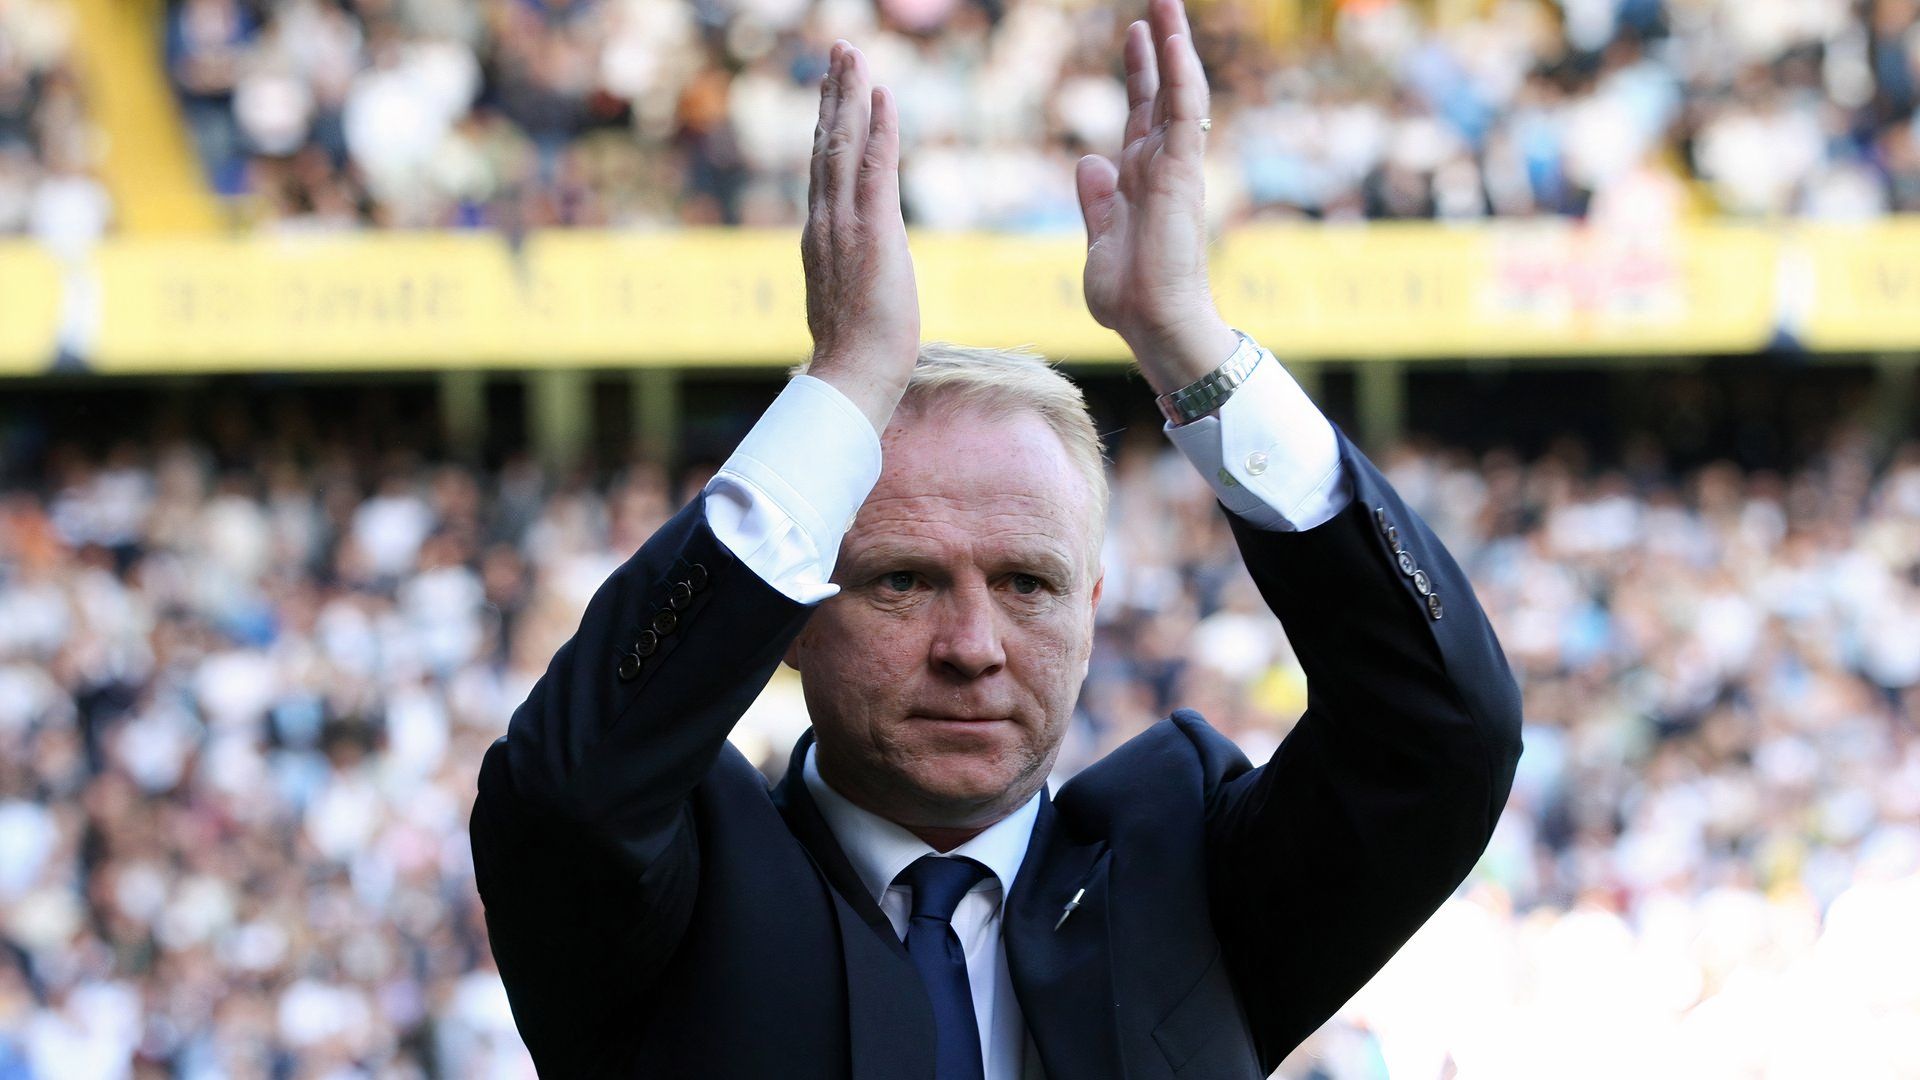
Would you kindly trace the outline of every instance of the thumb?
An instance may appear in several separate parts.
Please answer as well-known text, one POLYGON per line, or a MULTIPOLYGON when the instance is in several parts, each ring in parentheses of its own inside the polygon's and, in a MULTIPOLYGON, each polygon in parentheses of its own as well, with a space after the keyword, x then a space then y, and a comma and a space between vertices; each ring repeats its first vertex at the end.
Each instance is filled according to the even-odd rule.
POLYGON ((1118 170, 1110 160, 1101 155, 1089 154, 1079 159, 1076 169, 1076 187, 1087 230, 1089 248, 1111 229, 1120 209, 1120 199, 1117 188, 1118 170))

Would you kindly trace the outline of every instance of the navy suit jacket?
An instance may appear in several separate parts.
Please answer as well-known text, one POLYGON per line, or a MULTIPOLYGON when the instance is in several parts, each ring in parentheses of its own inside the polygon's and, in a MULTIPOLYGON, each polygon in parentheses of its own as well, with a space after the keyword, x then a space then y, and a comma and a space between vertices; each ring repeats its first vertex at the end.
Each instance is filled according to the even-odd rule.
MULTIPOLYGON (((1258 769, 1196 714, 1181 710, 1074 777, 1043 805, 1002 922, 1014 990, 1049 1080, 1263 1077, 1363 984, 1454 890, 1483 850, 1506 799, 1520 750, 1518 693, 1494 636, 1460 568, 1369 462, 1340 436, 1356 498, 1330 522, 1298 534, 1231 525, 1251 574, 1286 630, 1309 678, 1309 707, 1268 763, 1258 769), (1065 902, 1084 887, 1083 904, 1056 930, 1065 902)), ((699 500, 672 519, 598 589, 579 626, 484 759, 471 825, 479 893, 518 1027, 544 1076, 913 1080, 932 1077, 933 1013, 902 946, 832 836, 800 777, 805 738, 775 789, 725 740, 810 614, 738 562, 710 532, 699 500)))

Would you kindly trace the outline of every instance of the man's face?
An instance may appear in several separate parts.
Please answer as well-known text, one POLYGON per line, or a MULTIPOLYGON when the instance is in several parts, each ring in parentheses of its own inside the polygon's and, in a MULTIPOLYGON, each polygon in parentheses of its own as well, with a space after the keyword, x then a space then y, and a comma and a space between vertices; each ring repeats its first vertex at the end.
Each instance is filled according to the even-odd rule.
POLYGON ((824 778, 853 802, 911 829, 984 827, 1018 807, 1044 783, 1065 732, 1089 659, 1099 584, 1092 493, 1061 442, 1038 415, 1022 409, 996 414, 967 411, 896 416, 884 435, 884 472, 843 541, 834 580, 843 590, 817 610, 787 656, 801 672, 824 778))

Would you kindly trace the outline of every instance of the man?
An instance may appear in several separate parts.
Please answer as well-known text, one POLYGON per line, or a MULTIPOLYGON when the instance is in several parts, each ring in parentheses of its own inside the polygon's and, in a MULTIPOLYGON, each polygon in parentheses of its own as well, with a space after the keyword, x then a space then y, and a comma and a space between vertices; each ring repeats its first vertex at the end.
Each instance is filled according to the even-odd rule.
POLYGON ((1285 627, 1309 676, 1310 707, 1270 762, 1257 770, 1196 714, 1180 711, 1059 788, 1044 790, 1091 651, 1106 493, 1097 440, 1076 389, 1031 357, 920 344, 914 286, 897 196, 898 114, 856 48, 836 43, 823 89, 803 250, 815 354, 704 492, 610 577, 484 763, 471 826, 479 887, 518 1026, 546 1075, 977 1080, 1264 1076, 1396 951, 1466 874, 1491 834, 1519 756, 1517 692, 1461 570, 1373 467, 1324 420, 1274 359, 1223 324, 1207 292, 1200 178, 1207 93, 1179 0, 1155 0, 1125 41, 1131 114, 1121 157, 1083 159, 1076 178, 1090 236, 1084 287, 1092 314, 1125 339, 1171 415, 1170 434, 1220 495, 1252 575, 1285 627), (799 670, 813 724, 773 792, 724 739, 783 657, 799 670))

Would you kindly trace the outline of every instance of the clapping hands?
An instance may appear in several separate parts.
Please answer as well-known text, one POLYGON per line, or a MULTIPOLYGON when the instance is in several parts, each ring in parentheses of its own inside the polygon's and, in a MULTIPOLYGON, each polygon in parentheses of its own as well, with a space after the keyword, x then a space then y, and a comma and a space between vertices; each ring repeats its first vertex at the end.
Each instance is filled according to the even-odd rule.
POLYGON ((908 250, 899 192, 900 132, 898 110, 888 89, 872 84, 864 55, 841 40, 832 49, 813 143, 807 217, 801 244, 806 284, 807 320, 815 346, 807 372, 830 383, 860 408, 878 431, 883 431, 910 378, 918 354, 920 321, 914 271, 908 250))
MULTIPOLYGON (((1129 26, 1124 47, 1129 113, 1122 147, 1115 159, 1089 154, 1077 166, 1076 183, 1089 238, 1083 288, 1090 314, 1125 340, 1155 391, 1166 393, 1211 372, 1231 354, 1238 342, 1213 304, 1207 276, 1203 165, 1209 94, 1182 0, 1149 0, 1148 19, 1129 26)), ((802 257, 807 285, 807 319, 815 345, 808 373, 831 382, 883 431, 911 375, 919 345, 920 311, 901 207, 899 114, 889 90, 873 84, 861 50, 841 40, 833 45, 815 133, 802 257)))
POLYGON ((1130 25, 1123 45, 1129 112, 1118 160, 1091 154, 1079 161, 1076 180, 1088 238, 1083 291, 1092 316, 1125 339, 1155 390, 1165 393, 1190 383, 1226 360, 1238 342, 1214 306, 1207 278, 1203 164, 1209 94, 1182 0, 1150 0, 1147 20, 1130 25))

